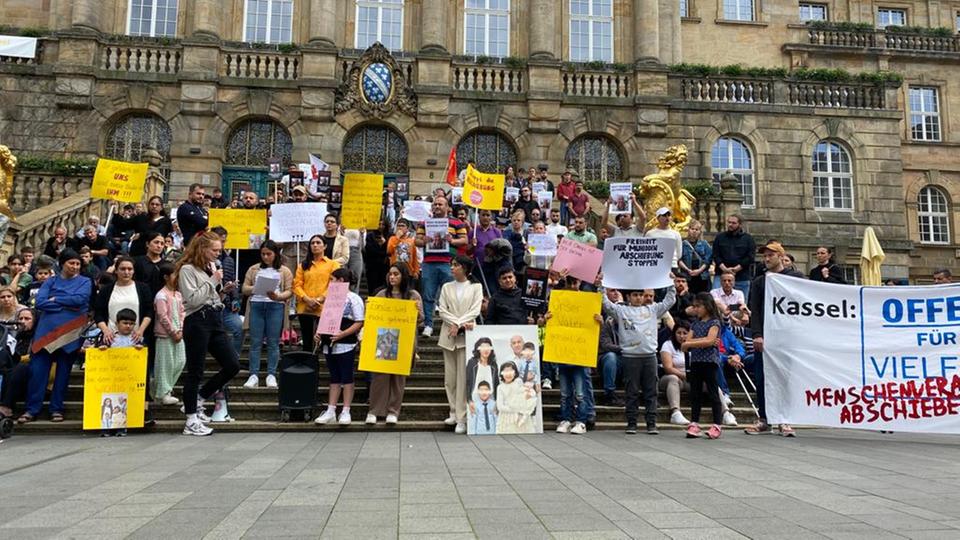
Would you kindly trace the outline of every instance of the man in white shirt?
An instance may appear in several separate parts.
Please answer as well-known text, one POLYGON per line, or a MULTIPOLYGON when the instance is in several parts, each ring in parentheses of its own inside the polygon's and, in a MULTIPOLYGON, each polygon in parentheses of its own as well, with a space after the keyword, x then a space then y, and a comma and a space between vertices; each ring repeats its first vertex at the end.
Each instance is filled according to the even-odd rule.
POLYGON ((656 211, 657 222, 657 226, 647 231, 645 236, 653 238, 666 238, 673 239, 675 243, 675 251, 672 259, 671 268, 675 269, 678 268, 678 262, 682 254, 682 239, 679 233, 671 227, 672 218, 670 209, 666 207, 661 207, 656 211))
POLYGON ((721 287, 710 291, 718 306, 725 315, 734 307, 740 305, 745 305, 745 298, 743 292, 734 288, 735 280, 735 273, 728 271, 722 274, 720 278, 721 287))
POLYGON ((560 209, 552 209, 550 213, 550 223, 546 225, 546 233, 551 234, 557 237, 564 237, 568 232, 568 228, 564 225, 560 223, 561 219, 560 209))

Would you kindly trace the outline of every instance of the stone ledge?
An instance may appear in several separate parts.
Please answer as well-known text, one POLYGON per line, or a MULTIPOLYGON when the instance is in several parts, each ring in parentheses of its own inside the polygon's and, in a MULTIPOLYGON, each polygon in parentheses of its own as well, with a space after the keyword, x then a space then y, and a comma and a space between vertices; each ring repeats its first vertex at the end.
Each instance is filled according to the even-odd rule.
POLYGON ((746 26, 765 27, 769 26, 769 23, 761 21, 745 21, 737 20, 719 19, 715 19, 715 24, 728 25, 741 25, 746 26))
POLYGON ((673 98, 669 105, 672 110, 714 111, 721 112, 733 111, 746 113, 765 114, 793 114, 806 116, 815 115, 822 117, 827 116, 847 116, 865 118, 885 119, 901 121, 902 117, 901 111, 894 109, 869 109, 816 107, 785 104, 769 104, 722 102, 703 102, 687 100, 680 98, 673 98))

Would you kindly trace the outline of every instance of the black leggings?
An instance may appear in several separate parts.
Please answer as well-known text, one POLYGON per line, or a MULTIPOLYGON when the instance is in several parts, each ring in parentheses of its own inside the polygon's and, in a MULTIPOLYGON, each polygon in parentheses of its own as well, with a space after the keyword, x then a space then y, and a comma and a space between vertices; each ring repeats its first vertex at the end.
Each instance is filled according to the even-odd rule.
POLYGON ((722 422, 722 405, 719 400, 719 386, 717 382, 717 370, 719 366, 712 362, 695 362, 690 365, 688 380, 690 387, 691 409, 691 422, 699 423, 701 414, 704 386, 706 386, 707 397, 710 401, 712 407, 713 423, 719 426, 722 422))
POLYGON ((302 349, 303 351, 312 353, 315 345, 314 338, 318 321, 318 317, 307 314, 299 314, 297 317, 299 322, 302 341, 302 349))
POLYGON ((206 308, 185 317, 183 330, 186 358, 186 369, 183 400, 186 414, 196 414, 198 395, 204 399, 208 398, 228 383, 239 371, 239 360, 230 336, 225 331, 222 320, 222 310, 206 308), (203 376, 207 351, 211 354, 222 368, 199 389, 200 382, 203 376))

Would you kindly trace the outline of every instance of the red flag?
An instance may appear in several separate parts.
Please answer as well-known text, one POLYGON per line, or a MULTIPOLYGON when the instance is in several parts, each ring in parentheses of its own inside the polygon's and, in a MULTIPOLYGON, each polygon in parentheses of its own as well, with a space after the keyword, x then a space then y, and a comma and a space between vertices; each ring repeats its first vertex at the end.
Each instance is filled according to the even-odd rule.
POLYGON ((449 154, 445 176, 446 183, 452 186, 456 186, 458 182, 457 160, 456 153, 456 146, 453 146, 449 154))

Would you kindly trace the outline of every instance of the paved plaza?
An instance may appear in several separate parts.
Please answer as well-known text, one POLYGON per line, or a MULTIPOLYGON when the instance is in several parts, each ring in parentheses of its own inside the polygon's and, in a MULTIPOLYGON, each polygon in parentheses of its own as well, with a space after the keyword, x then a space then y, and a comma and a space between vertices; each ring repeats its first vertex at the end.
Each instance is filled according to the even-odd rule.
POLYGON ((750 437, 730 431, 720 441, 687 441, 675 430, 656 437, 597 431, 584 436, 556 435, 470 438, 446 433, 222 433, 205 439, 162 434, 103 439, 92 436, 16 435, 0 444, 0 538, 302 538, 697 538, 960 538, 960 438, 822 430, 805 430, 793 441, 774 436, 750 437))

